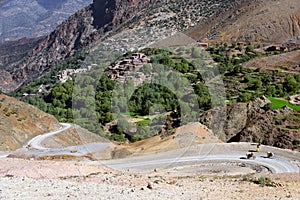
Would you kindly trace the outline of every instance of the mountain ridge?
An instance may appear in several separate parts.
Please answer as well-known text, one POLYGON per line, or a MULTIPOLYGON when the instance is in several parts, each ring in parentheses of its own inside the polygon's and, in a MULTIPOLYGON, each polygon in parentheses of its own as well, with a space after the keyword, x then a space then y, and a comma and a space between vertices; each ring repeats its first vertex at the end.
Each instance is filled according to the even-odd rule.
POLYGON ((0 41, 7 41, 17 40, 24 37, 30 37, 28 38, 38 37, 46 35, 55 29, 56 26, 66 19, 72 14, 78 10, 90 4, 93 0, 56 0, 52 1, 42 0, 17 0, 19 1, 11 0, 2 0, 0 3, 0 41))
POLYGON ((59 62, 85 48, 90 44, 101 39, 105 34, 109 33, 113 35, 115 30, 119 32, 129 27, 145 27, 149 26, 156 27, 158 31, 165 26, 171 30, 176 30, 181 31, 193 25, 190 21, 201 21, 202 18, 208 17, 214 12, 228 5, 228 2, 223 3, 219 0, 213 1, 206 0, 202 1, 179 2, 154 0, 142 1, 137 0, 133 1, 114 1, 98 0, 94 0, 93 4, 78 12, 73 15, 66 21, 59 25, 56 30, 49 35, 30 53, 19 63, 11 65, 8 73, 13 75, 6 77, 5 84, 1 85, 1 89, 6 92, 13 91, 30 79, 38 77, 46 70, 54 66, 59 62), (100 17, 105 17, 107 23, 99 22, 100 17), (182 24, 182 17, 186 18, 182 24), (193 14, 190 13, 191 9, 193 14))
POLYGON ((270 4, 260 0, 252 1, 247 0, 239 1, 200 1, 190 0, 186 2, 161 1, 155 0, 142 1, 136 0, 118 1, 94 0, 93 4, 71 16, 68 20, 64 22, 33 50, 19 62, 10 64, 6 74, 12 74, 1 78, 4 84, 0 85, 0 89, 6 92, 10 92, 15 90, 26 82, 43 75, 48 70, 67 58, 72 56, 78 52, 83 51, 90 45, 96 41, 102 40, 105 36, 109 37, 124 30, 147 27, 157 27, 157 32, 162 28, 166 28, 170 30, 183 31, 189 36, 198 41, 211 43, 220 42, 237 42, 241 41, 261 45, 277 42, 283 42, 298 34, 297 32, 300 20, 298 15, 294 14, 297 10, 299 5, 291 0, 277 1, 268 1, 270 4), (275 18, 279 19, 275 27, 278 32, 266 27, 270 26, 275 18), (282 14, 292 25, 288 25, 279 18, 282 14), (281 11, 276 8, 277 4, 282 5, 286 12, 281 11), (291 30, 286 31, 286 27, 290 27, 291 30), (286 33, 292 30, 292 34, 286 33), (273 5, 268 8, 268 4, 273 5), (282 32, 282 37, 278 37, 282 32), (276 11, 274 15, 272 11, 276 11), (260 22, 262 18, 264 21, 260 22))
POLYGON ((274 0, 276 1, 269 0, 265 1, 259 0, 253 1, 244 1, 240 4, 237 4, 233 10, 227 10, 220 15, 208 20, 206 23, 189 31, 189 35, 195 39, 210 42, 236 42, 238 41, 261 44, 279 44, 289 39, 300 35, 300 6, 299 2, 291 0, 274 0))
MULTIPOLYGON (((93 18, 95 10, 98 10, 98 4, 93 6, 91 5, 73 15, 66 21, 59 25, 54 32, 49 35, 33 50, 28 54, 27 58, 15 66, 13 64, 9 72, 14 75, 11 78, 12 82, 8 81, 7 84, 2 85, 2 89, 5 91, 11 91, 19 87, 27 78, 30 71, 30 76, 37 77, 45 70, 47 69, 68 57, 72 56, 79 50, 88 46, 93 41, 100 39, 105 29, 109 30, 106 26, 96 29, 95 27, 93 18)), ((108 17, 114 26, 118 26, 124 19, 123 17, 114 17, 106 15, 106 13, 101 12, 100 15, 108 17)), ((95 2, 100 2, 99 5, 100 6, 107 1, 99 0, 95 0, 95 2)), ((107 7, 100 11, 104 11, 109 8, 107 7)), ((105 24, 109 26, 109 23, 105 24)))

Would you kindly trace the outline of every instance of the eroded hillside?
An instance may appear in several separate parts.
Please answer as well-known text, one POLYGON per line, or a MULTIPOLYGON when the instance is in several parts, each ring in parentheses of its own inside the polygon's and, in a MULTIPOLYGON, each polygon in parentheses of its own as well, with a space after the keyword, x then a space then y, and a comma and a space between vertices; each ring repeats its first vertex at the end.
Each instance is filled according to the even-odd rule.
POLYGON ((87 48, 91 44, 102 39, 106 36, 112 35, 128 28, 129 27, 134 29, 151 27, 159 33, 163 28, 169 31, 182 31, 194 26, 202 20, 223 9, 230 6, 232 1, 222 1, 218 0, 212 1, 173 1, 163 1, 151 0, 145 1, 112 1, 108 3, 104 0, 94 0, 95 3, 76 13, 60 25, 27 56, 19 63, 16 63, 9 66, 8 72, 4 78, 4 80, 0 87, 4 91, 13 91, 19 87, 24 83, 42 75, 47 70, 54 67, 57 63, 67 58, 72 56, 77 52, 87 48))
POLYGON ((23 146, 28 141, 33 137, 43 133, 58 129, 60 128, 60 125, 56 119, 52 116, 43 112, 32 106, 19 101, 15 99, 2 94, 0 94, 0 150, 14 150, 23 146))
POLYGON ((189 33, 195 38, 211 42, 214 41, 242 41, 271 44, 272 43, 280 43, 290 38, 300 35, 300 2, 297 0, 256 0, 254 1, 246 1, 242 4, 238 5, 234 8, 215 16, 207 21, 205 25, 200 26, 189 33))

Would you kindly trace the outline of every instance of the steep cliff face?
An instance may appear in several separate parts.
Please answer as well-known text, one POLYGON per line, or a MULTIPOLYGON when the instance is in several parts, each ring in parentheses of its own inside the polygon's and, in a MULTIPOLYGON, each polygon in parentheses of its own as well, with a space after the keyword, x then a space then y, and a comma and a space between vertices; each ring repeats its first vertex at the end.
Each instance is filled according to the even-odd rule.
MULTIPOLYGON (((36 47, 42 40, 43 42, 43 37, 41 38, 36 38, 30 39, 24 38, 17 41, 5 42, 0 42, 0 85, 7 86, 6 87, 7 90, 13 89, 17 86, 11 75, 12 74, 7 71, 12 67, 18 65, 18 64, 23 58, 27 56, 28 53, 32 51, 32 49, 36 47)), ((1 90, 1 86, 0 87, 1 90)))
POLYGON ((0 89, 7 91, 12 91, 28 80, 37 77, 42 73, 64 59, 73 55, 79 50, 83 49, 95 41, 101 38, 104 34, 106 32, 118 27, 122 23, 127 20, 136 15, 140 10, 148 5, 150 1, 129 1, 131 0, 123 1, 94 0, 93 4, 78 12, 72 16, 66 21, 57 27, 55 31, 48 36, 20 63, 15 66, 11 66, 7 71, 11 74, 11 77, 2 77, 2 79, 13 80, 8 82, 3 82, 0 89))
POLYGON ((80 47, 84 45, 84 41, 89 37, 94 29, 92 25, 91 10, 89 6, 88 8, 77 13, 68 19, 70 20, 63 23, 53 32, 42 41, 22 62, 15 67, 13 67, 8 71, 11 73, 16 86, 17 87, 29 78, 32 77, 36 77, 45 70, 52 66, 56 62, 62 60, 71 55, 80 47))
POLYGON ((0 42, 0 69, 6 70, 10 68, 8 67, 14 64, 15 64, 23 58, 37 46, 44 38, 45 37, 42 37, 38 38, 33 38, 31 39, 25 38, 15 41, 0 42))
POLYGON ((93 23, 94 27, 99 28, 103 27, 106 25, 112 24, 114 12, 115 8, 116 10, 115 0, 111 1, 103 0, 94 1, 94 2, 92 6, 93 15, 94 19, 93 23))
POLYGON ((286 107, 278 110, 270 110, 266 109, 266 105, 270 103, 270 101, 264 97, 263 97, 247 103, 238 103, 227 107, 227 111, 226 116, 222 116, 225 120, 225 125, 219 128, 220 129, 214 128, 219 124, 212 124, 212 117, 213 111, 211 110, 203 114, 200 119, 201 123, 209 127, 210 129, 215 130, 215 134, 221 139, 225 142, 258 142, 263 139, 263 144, 284 148, 292 149, 298 147, 294 143, 299 140, 299 135, 294 133, 293 131, 289 131, 283 126, 278 122, 280 118, 284 119, 288 118, 294 114, 300 111, 294 111, 286 107))
POLYGON ((143 0, 145 1, 137 0, 94 0, 93 7, 92 5, 94 21, 93 24, 96 28, 106 27, 107 29, 108 30, 119 25, 125 21, 135 16, 142 10, 150 7, 157 1, 155 0, 143 0))

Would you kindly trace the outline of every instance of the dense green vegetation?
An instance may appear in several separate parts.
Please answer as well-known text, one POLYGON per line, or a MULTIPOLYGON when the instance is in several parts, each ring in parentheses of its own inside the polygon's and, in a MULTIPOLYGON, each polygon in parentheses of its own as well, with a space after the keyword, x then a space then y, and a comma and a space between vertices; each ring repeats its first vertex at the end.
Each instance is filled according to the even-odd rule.
MULTIPOLYGON (((106 72, 99 77, 99 72, 95 69, 76 80, 76 84, 74 87, 74 77, 64 83, 58 83, 57 76, 58 71, 67 68, 79 68, 84 58, 83 54, 68 60, 46 75, 27 86, 21 88, 13 94, 18 97, 25 93, 38 95, 24 97, 23 100, 53 115, 63 122, 74 122, 95 133, 102 134, 112 140, 125 141, 126 138, 133 142, 152 136, 160 131, 162 125, 169 131, 185 122, 194 121, 197 117, 197 108, 201 112, 208 110, 213 106, 210 91, 206 81, 220 75, 223 79, 226 90, 226 97, 229 104, 236 102, 247 102, 257 97, 264 95, 269 97, 273 104, 273 108, 281 108, 284 104, 298 111, 299 107, 291 105, 284 101, 273 98, 285 98, 300 91, 300 74, 287 74, 279 71, 261 72, 259 68, 251 69, 243 67, 242 63, 255 57, 268 56, 255 53, 252 45, 245 46, 229 45, 225 43, 221 43, 206 49, 211 56, 195 47, 181 47, 174 49, 146 49, 142 50, 151 60, 151 65, 145 65, 140 71, 147 74, 151 73, 156 74, 159 78, 158 82, 146 82, 136 88, 131 79, 121 84, 109 78, 106 72), (37 94, 38 89, 41 84, 48 85, 51 89, 48 93, 42 94, 37 94), (116 123, 110 127, 111 136, 103 133, 103 127, 108 123, 114 122, 118 118, 116 123), (131 132, 133 125, 126 120, 126 116, 137 119, 135 125, 137 126, 135 133, 131 132), (146 117, 152 115, 151 119, 146 117), (159 113, 168 113, 163 115, 159 113)), ((127 58, 132 53, 128 53, 119 59, 127 58)), ((223 101, 220 97, 219 104, 223 101)))
POLYGON ((255 57, 268 56, 271 54, 266 52, 266 55, 259 54, 254 52, 254 47, 251 45, 244 47, 233 44, 229 45, 225 43, 221 43, 209 48, 208 50, 211 54, 213 58, 219 65, 220 71, 223 75, 223 79, 227 90, 226 92, 229 103, 238 102, 247 102, 263 95, 270 97, 277 97, 286 98, 290 95, 295 94, 300 90, 300 74, 290 74, 276 70, 265 72, 261 72, 260 68, 252 69, 243 67, 241 64, 255 57))
POLYGON ((52 69, 48 71, 41 77, 28 84, 26 84, 11 94, 12 96, 17 97, 21 97, 24 93, 31 94, 36 94, 38 91, 41 85, 46 86, 51 89, 55 87, 59 84, 59 78, 58 80, 59 71, 67 69, 77 69, 82 67, 83 66, 83 62, 87 54, 83 53, 78 53, 75 55, 67 59, 52 69))

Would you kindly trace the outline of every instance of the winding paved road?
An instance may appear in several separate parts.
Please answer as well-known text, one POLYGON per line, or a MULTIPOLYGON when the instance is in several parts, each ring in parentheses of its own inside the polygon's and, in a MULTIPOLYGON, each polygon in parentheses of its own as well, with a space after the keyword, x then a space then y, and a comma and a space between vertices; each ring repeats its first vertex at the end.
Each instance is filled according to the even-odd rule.
POLYGON ((207 161, 216 162, 235 162, 253 164, 266 167, 268 169, 273 173, 300 172, 298 166, 286 160, 278 159, 277 158, 271 159, 259 157, 254 160, 243 160, 239 158, 241 154, 218 154, 214 155, 207 155, 204 159, 202 155, 198 156, 186 156, 178 158, 171 158, 143 161, 132 161, 124 159, 125 160, 112 161, 108 161, 102 162, 108 166, 117 169, 147 169, 164 168, 170 166, 174 166, 180 163, 190 163, 194 164, 202 162, 209 162, 207 161))
POLYGON ((300 171, 299 165, 300 165, 300 152, 291 152, 288 150, 284 150, 272 147, 263 146, 264 151, 256 154, 256 159, 254 160, 245 158, 245 154, 251 145, 248 143, 236 143, 234 144, 204 144, 191 147, 186 152, 178 150, 167 152, 143 156, 115 160, 103 161, 102 164, 115 169, 125 169, 152 170, 158 168, 164 168, 175 167, 179 165, 191 164, 191 165, 208 162, 225 163, 232 162, 250 164, 264 167, 273 173, 299 173, 300 171), (275 157, 271 159, 265 157, 267 151, 276 152, 275 157))
MULTIPOLYGON (((138 156, 120 159, 90 162, 90 164, 103 165, 117 169, 138 169, 143 170, 159 168, 165 168, 188 164, 194 164, 206 162, 214 162, 219 163, 234 162, 258 165, 259 166, 263 166, 273 173, 300 172, 299 166, 300 160, 300 152, 291 152, 288 150, 284 150, 271 147, 263 146, 265 151, 269 150, 275 152, 275 159, 264 158, 263 153, 257 154, 257 158, 254 160, 249 160, 245 159, 245 153, 251 147, 249 143, 236 143, 234 144, 205 144, 192 146, 186 149, 181 149, 172 151, 142 156, 138 156)), ((61 129, 40 135, 37 136, 28 142, 26 148, 28 154, 38 156, 68 155, 77 156, 83 156, 89 153, 96 152, 100 152, 110 146, 110 143, 94 143, 77 146, 72 146, 64 148, 49 148, 42 146, 42 142, 46 139, 61 133, 69 129, 72 125, 64 123, 60 123, 63 127, 61 129)), ((9 154, 2 153, 1 157, 5 157, 9 154)))
POLYGON ((49 150, 51 149, 42 146, 41 143, 46 139, 53 136, 63 132, 67 130, 71 127, 71 124, 64 123, 60 123, 63 127, 61 129, 47 133, 43 134, 44 135, 39 135, 33 138, 27 143, 27 147, 29 147, 33 148, 37 150, 49 150))
MULTIPOLYGON (((51 150, 48 148, 44 147, 41 145, 42 141, 43 141, 48 138, 52 136, 56 135, 63 132, 67 130, 71 127, 71 124, 64 123, 60 123, 62 126, 62 128, 58 130, 43 134, 44 135, 39 135, 33 138, 29 141, 25 147, 26 148, 32 148, 36 150, 41 150, 45 151, 46 150, 51 150)), ((0 152, 0 158, 6 157, 12 153, 10 152, 0 152)))
POLYGON ((49 148, 42 146, 42 142, 48 138, 54 136, 63 132, 67 130, 73 126, 70 124, 65 123, 61 123, 62 127, 61 129, 40 135, 37 136, 33 138, 28 142, 26 146, 29 155, 30 154, 36 156, 50 156, 67 155, 78 156, 83 156, 89 153, 94 152, 101 151, 105 149, 111 145, 108 143, 93 143, 75 146, 71 146, 63 148, 49 148))

